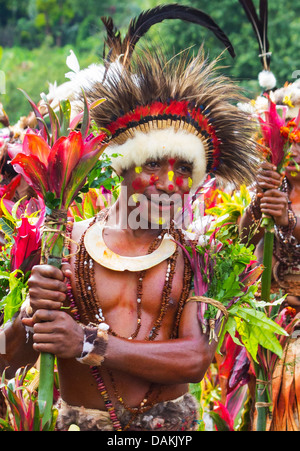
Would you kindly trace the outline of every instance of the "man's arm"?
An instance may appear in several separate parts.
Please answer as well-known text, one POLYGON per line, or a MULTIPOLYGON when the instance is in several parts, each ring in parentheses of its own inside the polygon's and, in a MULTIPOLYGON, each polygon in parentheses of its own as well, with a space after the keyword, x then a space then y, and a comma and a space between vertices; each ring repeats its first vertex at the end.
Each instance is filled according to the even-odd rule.
POLYGON ((180 324, 179 334, 179 338, 174 340, 149 342, 139 341, 130 341, 109 336, 107 352, 105 358, 104 365, 115 370, 124 371, 129 374, 142 378, 150 382, 165 384, 197 383, 203 378, 214 356, 217 346, 216 342, 209 344, 208 337, 202 333, 200 324, 197 317, 197 302, 190 302, 184 308, 180 324))
POLYGON ((16 319, 2 330, 0 332, 1 347, 0 350, 0 375, 5 371, 6 378, 12 378, 18 369, 22 367, 34 365, 38 358, 39 354, 33 350, 32 343, 32 334, 29 334, 28 338, 27 338, 25 329, 22 323, 19 315, 16 319))
MULTIPOLYGON (((151 342, 139 341, 131 341, 111 336, 109 337, 104 360, 104 365, 111 369, 119 370, 155 383, 170 384, 197 382, 202 379, 212 360, 216 349, 216 343, 209 345, 207 336, 203 335, 197 315, 197 305, 194 301, 184 307, 179 327, 179 335, 178 339, 151 342)), ((31 305, 34 311, 33 319, 23 319, 23 323, 34 328, 33 346, 36 351, 53 353, 59 358, 67 359, 81 357, 84 336, 82 327, 66 312, 59 310, 65 294, 64 277, 68 275, 68 268, 63 272, 53 267, 42 265, 34 268, 29 282, 31 297, 31 305)))

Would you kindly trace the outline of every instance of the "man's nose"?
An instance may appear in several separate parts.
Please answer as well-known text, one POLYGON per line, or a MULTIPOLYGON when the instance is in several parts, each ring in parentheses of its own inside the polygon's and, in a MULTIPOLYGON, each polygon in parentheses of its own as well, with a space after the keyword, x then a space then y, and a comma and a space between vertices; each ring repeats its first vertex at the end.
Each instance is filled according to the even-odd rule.
POLYGON ((156 187, 157 189, 168 193, 172 193, 176 192, 177 188, 177 186, 175 180, 175 175, 172 169, 170 168, 160 172, 158 179, 156 183, 156 187))

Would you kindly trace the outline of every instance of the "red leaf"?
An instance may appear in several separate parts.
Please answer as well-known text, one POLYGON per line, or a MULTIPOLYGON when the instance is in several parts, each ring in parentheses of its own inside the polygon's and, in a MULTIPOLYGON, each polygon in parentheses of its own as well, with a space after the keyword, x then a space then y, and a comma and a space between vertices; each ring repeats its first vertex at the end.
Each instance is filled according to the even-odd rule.
POLYGON ((59 198, 62 192, 68 183, 70 179, 72 172, 78 163, 83 153, 83 142, 81 132, 71 132, 68 137, 61 137, 54 145, 49 156, 48 162, 49 166, 49 171, 48 173, 50 189, 55 192, 57 197, 59 198))
POLYGON ((69 208, 69 207, 79 191, 84 184, 87 176, 90 171, 96 163, 100 156, 103 152, 107 146, 103 143, 103 139, 107 136, 104 134, 102 134, 89 141, 84 143, 83 154, 78 163, 72 172, 70 179, 64 191, 63 196, 63 204, 64 208, 69 208))
POLYGON ((40 136, 31 131, 26 133, 23 143, 23 148, 22 153, 28 156, 32 155, 37 157, 40 161, 42 163, 47 167, 48 163, 48 159, 51 149, 46 141, 40 136))
POLYGON ((11 164, 13 165, 16 172, 23 175, 28 184, 33 187, 36 192, 44 197, 49 190, 47 180, 47 169, 45 165, 34 155, 30 156, 23 154, 19 154, 12 160, 11 164))
POLYGON ((230 431, 234 431, 234 422, 230 414, 227 409, 221 402, 217 401, 216 402, 216 407, 214 408, 214 412, 218 413, 218 414, 223 421, 227 424, 230 431))
POLYGON ((17 188, 20 184, 21 180, 21 176, 20 174, 15 177, 12 180, 8 185, 1 186, 0 189, 0 197, 3 197, 5 194, 5 199, 8 200, 12 200, 15 194, 17 188))

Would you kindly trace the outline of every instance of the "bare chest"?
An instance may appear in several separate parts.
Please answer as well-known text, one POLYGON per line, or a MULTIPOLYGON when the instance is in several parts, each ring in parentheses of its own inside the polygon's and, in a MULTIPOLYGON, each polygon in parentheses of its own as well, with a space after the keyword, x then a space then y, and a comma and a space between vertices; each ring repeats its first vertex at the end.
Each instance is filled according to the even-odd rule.
POLYGON ((300 190, 293 190, 290 195, 290 200, 292 204, 292 208, 294 212, 297 216, 300 216, 300 190))
POLYGON ((77 301, 83 315, 90 321, 94 321, 99 318, 107 323, 115 335, 125 338, 136 338, 144 339, 153 335, 163 338, 169 338, 179 319, 184 283, 184 264, 179 257, 171 261, 165 261, 155 267, 145 271, 136 272, 122 271, 113 271, 105 268, 96 263, 88 265, 88 270, 78 274, 78 278, 83 277, 83 281, 77 281, 77 301))

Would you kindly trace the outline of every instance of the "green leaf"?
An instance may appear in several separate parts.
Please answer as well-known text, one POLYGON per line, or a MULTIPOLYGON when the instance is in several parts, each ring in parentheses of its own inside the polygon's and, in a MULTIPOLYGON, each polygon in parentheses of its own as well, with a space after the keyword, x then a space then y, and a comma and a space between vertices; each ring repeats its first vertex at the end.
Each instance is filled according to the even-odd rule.
POLYGON ((60 111, 60 124, 61 122, 60 131, 60 135, 63 136, 68 136, 69 132, 70 121, 71 115, 71 105, 69 100, 65 100, 60 102, 60 107, 59 105, 60 111))
POLYGON ((18 221, 17 214, 18 209, 21 203, 24 199, 26 199, 27 196, 24 196, 24 197, 18 200, 14 205, 12 209, 12 213, 11 215, 15 222, 17 222, 18 221))
POLYGON ((25 300, 27 291, 27 285, 24 281, 24 276, 21 270, 17 270, 11 273, 0 273, 0 279, 9 279, 9 293, 1 299, 0 304, 0 308, 4 308, 4 318, 3 323, 6 324, 19 310, 22 304, 25 300))
POLYGON ((29 102, 31 106, 38 121, 38 125, 44 139, 47 139, 48 134, 47 131, 47 127, 45 127, 45 123, 43 117, 40 112, 38 108, 32 100, 24 90, 20 88, 18 88, 23 94, 29 102))
POLYGON ((250 324, 260 327, 263 330, 267 331, 281 335, 288 336, 288 333, 275 322, 268 318, 266 314, 263 312, 241 306, 231 308, 229 313, 242 318, 250 324))
POLYGON ((243 344, 248 352, 252 357, 254 361, 257 361, 258 344, 259 344, 256 334, 252 335, 254 328, 250 326, 244 321, 237 317, 236 316, 237 331, 241 337, 243 344))
POLYGON ((15 223, 11 221, 4 217, 3 217, 1 218, 0 219, 0 228, 5 235, 5 237, 11 241, 13 240, 14 236, 13 237, 15 230, 15 223))
POLYGON ((282 348, 275 334, 288 336, 287 332, 276 323, 267 317, 265 313, 244 307, 236 307, 230 310, 230 314, 234 315, 237 325, 237 330, 240 334, 244 345, 255 361, 256 359, 258 345, 261 345, 263 348, 268 349, 272 352, 281 357, 282 353, 282 348))
POLYGON ((218 343, 217 352, 221 354, 221 349, 224 338, 227 332, 228 333, 229 333, 233 340, 235 344, 239 346, 243 346, 243 343, 236 336, 237 326, 235 318, 233 316, 229 316, 227 321, 222 329, 222 333, 221 334, 218 343))
POLYGON ((86 96, 86 95, 83 89, 82 91, 84 100, 84 111, 81 128, 81 131, 83 139, 85 139, 87 135, 90 128, 90 114, 89 107, 86 96))

